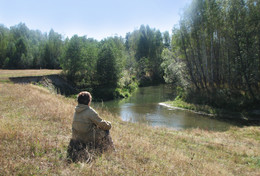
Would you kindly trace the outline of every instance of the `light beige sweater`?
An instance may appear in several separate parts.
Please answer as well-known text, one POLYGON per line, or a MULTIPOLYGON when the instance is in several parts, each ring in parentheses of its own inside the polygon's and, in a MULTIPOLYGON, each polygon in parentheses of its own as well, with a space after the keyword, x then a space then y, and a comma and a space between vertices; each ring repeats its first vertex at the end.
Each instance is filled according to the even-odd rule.
POLYGON ((78 104, 75 108, 75 111, 72 126, 72 139, 79 140, 85 143, 94 142, 99 139, 104 137, 105 135, 105 130, 107 130, 111 129, 111 123, 100 118, 98 114, 94 109, 87 105, 82 104, 78 104))

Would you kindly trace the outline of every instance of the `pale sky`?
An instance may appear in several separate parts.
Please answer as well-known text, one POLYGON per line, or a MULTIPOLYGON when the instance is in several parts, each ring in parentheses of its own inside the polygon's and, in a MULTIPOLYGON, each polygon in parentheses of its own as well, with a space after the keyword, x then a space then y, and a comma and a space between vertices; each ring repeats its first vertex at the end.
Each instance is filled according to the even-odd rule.
POLYGON ((20 22, 25 23, 28 28, 34 30, 38 29, 43 32, 48 32, 52 29, 66 37, 70 37, 76 34, 80 36, 86 35, 89 38, 94 38, 98 40, 114 35, 125 37, 126 32, 132 32, 143 24, 158 29, 162 32, 167 31, 171 32, 174 26, 178 24, 183 8, 190 4, 192 0, 0 0, 0 23, 8 27, 19 24, 20 22))

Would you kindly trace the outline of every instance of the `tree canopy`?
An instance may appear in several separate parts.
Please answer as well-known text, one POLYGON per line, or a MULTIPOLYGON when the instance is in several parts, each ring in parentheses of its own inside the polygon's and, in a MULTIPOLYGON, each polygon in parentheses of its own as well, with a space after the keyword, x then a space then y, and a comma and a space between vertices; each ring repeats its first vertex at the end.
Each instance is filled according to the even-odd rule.
POLYGON ((178 54, 177 59, 185 64, 183 70, 189 83, 188 88, 194 87, 196 91, 206 95, 206 99, 217 106, 216 96, 220 96, 223 102, 219 104, 232 103, 232 98, 244 97, 244 102, 250 99, 254 101, 259 100, 260 62, 260 18, 259 13, 260 9, 260 5, 259 1, 251 0, 193 0, 191 5, 185 10, 181 20, 179 29, 174 29, 172 39, 172 51, 178 54))
POLYGON ((203 103, 210 103, 218 106, 227 102, 233 102, 238 97, 242 97, 244 105, 249 101, 257 102, 260 98, 260 20, 260 2, 256 0, 193 0, 191 4, 184 10, 178 27, 173 28, 171 36, 168 31, 162 32, 147 25, 141 25, 140 28, 126 34, 125 38, 119 37, 111 37, 98 41, 94 39, 75 35, 71 38, 64 38, 52 29, 48 33, 43 33, 38 30, 31 30, 23 23, 7 28, 0 24, 0 68, 16 69, 33 68, 62 68, 67 78, 79 88, 92 87, 111 87, 125 89, 131 87, 133 82, 138 82, 142 86, 165 82, 173 84, 191 94, 186 96, 186 100, 199 95, 203 97, 203 103), (213 100, 220 96, 221 103, 213 100))

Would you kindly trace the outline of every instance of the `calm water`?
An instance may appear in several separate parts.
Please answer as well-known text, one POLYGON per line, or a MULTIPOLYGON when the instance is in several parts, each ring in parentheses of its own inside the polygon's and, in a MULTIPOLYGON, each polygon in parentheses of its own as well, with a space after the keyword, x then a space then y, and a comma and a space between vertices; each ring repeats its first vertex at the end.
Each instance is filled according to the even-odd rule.
POLYGON ((126 121, 146 123, 152 126, 162 126, 177 129, 199 128, 217 131, 223 131, 228 130, 231 125, 225 122, 219 121, 215 119, 211 119, 207 117, 190 112, 181 110, 178 110, 159 105, 160 101, 161 102, 174 99, 173 95, 174 93, 170 86, 166 85, 158 85, 160 86, 143 87, 138 89, 130 98, 122 100, 115 100, 102 103, 104 107, 108 108, 108 110, 121 116, 122 120, 126 121))

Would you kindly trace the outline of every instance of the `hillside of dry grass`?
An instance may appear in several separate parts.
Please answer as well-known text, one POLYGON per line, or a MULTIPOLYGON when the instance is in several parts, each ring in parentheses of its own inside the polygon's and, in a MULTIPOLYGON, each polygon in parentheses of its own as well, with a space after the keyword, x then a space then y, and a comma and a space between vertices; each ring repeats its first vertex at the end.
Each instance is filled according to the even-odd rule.
POLYGON ((71 136, 71 126, 74 107, 76 104, 75 100, 66 98, 56 94, 51 93, 46 89, 32 85, 24 85, 5 83, 0 83, 0 175, 226 175, 259 175, 260 171, 260 127, 231 128, 228 132, 214 132, 197 129, 181 131, 176 131, 164 128, 157 128, 151 127, 141 124, 134 124, 121 121, 119 117, 117 117, 102 109, 95 107, 101 116, 105 119, 111 121, 113 126, 110 132, 118 152, 112 153, 107 153, 97 157, 92 163, 76 163, 68 164, 66 161, 66 152, 68 143, 71 136))
POLYGON ((6 80, 11 77, 16 77, 33 76, 37 76, 54 75, 59 74, 63 71, 61 70, 39 69, 25 69, 27 70, 19 69, 15 69, 11 70, 5 69, 0 69, 0 81, 2 80, 6 80))

